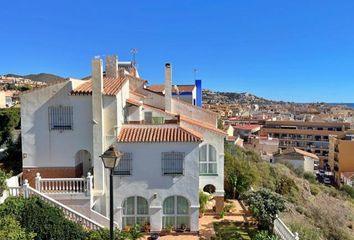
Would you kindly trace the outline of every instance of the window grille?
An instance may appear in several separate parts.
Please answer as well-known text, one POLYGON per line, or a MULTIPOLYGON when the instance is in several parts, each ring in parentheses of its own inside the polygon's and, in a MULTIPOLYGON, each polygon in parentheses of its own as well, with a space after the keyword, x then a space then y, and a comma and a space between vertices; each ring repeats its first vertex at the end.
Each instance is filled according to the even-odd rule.
POLYGON ((183 175, 184 165, 184 156, 186 155, 182 152, 163 152, 162 155, 162 171, 163 175, 183 175))
POLYGON ((127 152, 122 154, 124 155, 122 156, 118 165, 114 170, 114 174, 117 175, 131 175, 132 173, 132 154, 131 152, 127 152))
POLYGON ((52 106, 48 108, 49 122, 49 130, 61 130, 59 131, 66 130, 72 130, 73 128, 73 107, 71 106, 52 106))

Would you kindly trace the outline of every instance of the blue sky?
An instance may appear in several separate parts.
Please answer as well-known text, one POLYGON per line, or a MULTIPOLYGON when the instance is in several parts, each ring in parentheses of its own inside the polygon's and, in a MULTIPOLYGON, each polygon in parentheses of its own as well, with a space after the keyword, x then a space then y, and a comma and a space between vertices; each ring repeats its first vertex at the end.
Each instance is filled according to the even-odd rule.
POLYGON ((193 68, 199 69, 197 77, 203 80, 204 87, 221 91, 249 92, 269 99, 305 102, 317 101, 336 102, 354 102, 354 0, 299 0, 295 1, 273 0, 247 0, 213 1, 205 0, 173 1, 169 0, 101 1, 84 0, 38 1, 14 1, 1 2, 0 39, 0 74, 9 73, 23 74, 45 72, 51 73, 66 77, 83 77, 90 73, 90 60, 96 55, 117 54, 121 60, 131 60, 130 48, 139 48, 137 59, 141 76, 151 83, 163 82, 163 64, 168 61, 173 64, 173 83, 191 83, 194 79, 193 68))

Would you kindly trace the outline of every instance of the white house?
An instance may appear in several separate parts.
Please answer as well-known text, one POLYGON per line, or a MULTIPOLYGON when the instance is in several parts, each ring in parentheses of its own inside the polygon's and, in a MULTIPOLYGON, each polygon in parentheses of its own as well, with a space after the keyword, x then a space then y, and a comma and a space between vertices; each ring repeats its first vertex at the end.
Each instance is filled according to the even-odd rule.
POLYGON ((224 139, 226 134, 217 128, 217 117, 215 113, 176 98, 172 98, 172 65, 165 64, 165 74, 164 95, 148 90, 147 82, 140 77, 135 67, 129 62, 119 63, 116 56, 108 56, 106 60, 106 71, 103 73, 102 60, 97 58, 92 61, 92 76, 87 80, 69 79, 49 86, 24 93, 21 97, 23 175, 33 185, 37 171, 44 178, 65 178, 86 176, 87 172, 93 172, 95 201, 92 209, 108 217, 108 173, 104 168, 100 157, 112 144, 124 154, 114 173, 114 198, 115 220, 121 228, 127 225, 149 223, 152 231, 160 231, 171 224, 178 228, 185 224, 190 231, 198 231, 199 200, 198 196, 199 190, 204 189, 212 192, 216 201, 216 211, 220 212, 223 208, 224 188, 224 139))
POLYGON ((305 172, 314 172, 314 163, 319 160, 318 156, 312 153, 310 153, 294 147, 293 147, 286 149, 279 153, 274 155, 274 162, 281 162, 288 163, 294 166, 294 168, 298 168, 304 171, 305 172))

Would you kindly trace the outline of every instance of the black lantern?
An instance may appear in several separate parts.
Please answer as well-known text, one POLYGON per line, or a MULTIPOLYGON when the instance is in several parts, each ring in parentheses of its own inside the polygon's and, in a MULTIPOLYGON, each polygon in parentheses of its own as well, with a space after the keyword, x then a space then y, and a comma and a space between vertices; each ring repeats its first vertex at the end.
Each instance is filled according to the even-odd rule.
POLYGON ((113 169, 118 165, 121 158, 123 154, 115 149, 113 146, 110 146, 108 150, 103 153, 100 157, 101 157, 105 168, 110 170, 110 240, 114 240, 114 223, 113 217, 114 219, 113 212, 113 169))

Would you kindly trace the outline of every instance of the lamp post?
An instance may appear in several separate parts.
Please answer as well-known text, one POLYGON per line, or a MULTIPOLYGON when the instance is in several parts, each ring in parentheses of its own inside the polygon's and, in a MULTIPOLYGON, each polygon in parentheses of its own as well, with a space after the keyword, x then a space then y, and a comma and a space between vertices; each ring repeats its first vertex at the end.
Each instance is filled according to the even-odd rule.
POLYGON ((113 216, 113 170, 118 164, 123 154, 115 149, 113 146, 110 146, 108 150, 107 150, 100 156, 102 159, 105 168, 110 170, 110 240, 114 240, 114 226, 113 221, 114 223, 113 216))

